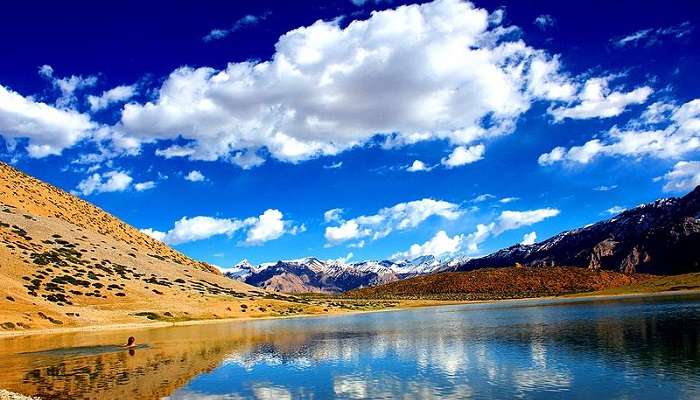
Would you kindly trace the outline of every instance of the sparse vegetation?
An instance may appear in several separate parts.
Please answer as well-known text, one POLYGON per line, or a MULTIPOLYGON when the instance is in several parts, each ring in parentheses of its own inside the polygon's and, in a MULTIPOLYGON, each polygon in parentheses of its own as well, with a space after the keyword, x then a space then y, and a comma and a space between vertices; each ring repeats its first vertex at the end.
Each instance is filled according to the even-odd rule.
POLYGON ((509 267, 511 268, 490 268, 464 272, 456 272, 436 274, 418 277, 374 287, 355 290, 345 294, 350 298, 387 299, 424 299, 447 300, 489 300, 549 296, 553 296, 594 291, 649 280, 652 276, 643 274, 629 275, 607 271, 597 271, 579 268, 551 267, 525 268, 509 267))

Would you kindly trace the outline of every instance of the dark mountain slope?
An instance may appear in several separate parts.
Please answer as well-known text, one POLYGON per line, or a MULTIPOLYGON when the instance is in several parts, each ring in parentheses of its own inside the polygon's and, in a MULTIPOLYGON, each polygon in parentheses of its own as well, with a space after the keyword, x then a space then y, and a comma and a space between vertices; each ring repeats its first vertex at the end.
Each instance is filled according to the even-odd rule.
POLYGON ((684 197, 663 199, 628 210, 610 219, 582 228, 562 233, 544 241, 530 245, 516 245, 491 254, 443 269, 443 271, 467 271, 480 268, 513 266, 519 264, 526 266, 570 266, 617 271, 627 273, 645 273, 669 275, 700 271, 700 185, 684 197))

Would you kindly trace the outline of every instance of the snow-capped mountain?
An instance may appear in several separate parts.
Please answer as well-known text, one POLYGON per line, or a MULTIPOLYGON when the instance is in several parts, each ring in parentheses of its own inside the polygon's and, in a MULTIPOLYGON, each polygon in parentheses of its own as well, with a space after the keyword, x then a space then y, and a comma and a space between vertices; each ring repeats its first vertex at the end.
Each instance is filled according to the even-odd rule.
POLYGON ((561 233, 544 241, 530 245, 517 245, 498 251, 487 256, 444 266, 440 271, 465 271, 488 267, 512 266, 517 263, 527 266, 571 266, 611 270, 628 273, 677 274, 700 271, 700 185, 682 198, 661 199, 623 212, 610 219, 581 228, 561 233))
POLYGON ((275 263, 267 263, 255 266, 245 259, 226 271, 225 275, 229 277, 255 286, 277 291, 292 293, 313 292, 334 293, 386 283, 406 278, 430 273, 438 269, 443 264, 433 256, 423 256, 412 260, 393 261, 388 260, 347 263, 339 260, 323 260, 313 257, 291 260, 282 260, 275 263))

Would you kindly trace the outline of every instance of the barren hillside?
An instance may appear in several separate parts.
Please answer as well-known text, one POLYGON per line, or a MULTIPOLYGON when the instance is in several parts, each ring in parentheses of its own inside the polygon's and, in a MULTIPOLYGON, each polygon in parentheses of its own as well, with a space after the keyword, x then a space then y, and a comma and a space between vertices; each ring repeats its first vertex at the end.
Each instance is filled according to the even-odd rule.
POLYGON ((629 275, 616 272, 584 269, 572 267, 510 267, 508 268, 486 268, 465 272, 449 272, 417 277, 374 287, 355 290, 347 293, 347 296, 354 298, 382 299, 386 298, 399 299, 414 299, 487 300, 549 296, 596 291, 645 281, 654 278, 650 275, 638 274, 629 275))
POLYGON ((214 267, 193 260, 167 246, 144 235, 134 228, 85 201, 0 163, 0 332, 141 322, 220 318, 229 318, 335 312, 341 305, 274 294, 225 277, 214 267))

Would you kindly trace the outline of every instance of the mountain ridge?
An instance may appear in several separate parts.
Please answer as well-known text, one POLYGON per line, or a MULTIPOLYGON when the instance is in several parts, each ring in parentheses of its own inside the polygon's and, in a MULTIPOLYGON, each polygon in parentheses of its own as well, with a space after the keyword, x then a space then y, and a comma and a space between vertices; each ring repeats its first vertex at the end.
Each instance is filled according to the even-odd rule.
POLYGON ((609 219, 583 227, 563 232, 543 241, 529 245, 518 244, 495 252, 483 257, 471 259, 448 268, 441 268, 440 272, 455 271, 467 271, 484 268, 520 265, 536 267, 541 266, 571 266, 596 270, 601 269, 629 273, 646 273, 664 275, 683 274, 700 270, 700 252, 696 249, 700 241, 700 185, 683 197, 664 198, 624 211, 609 219))
POLYGON ((315 257, 311 257, 289 260, 282 260, 272 263, 264 263, 257 266, 252 265, 246 258, 224 273, 227 277, 241 281, 254 286, 280 292, 295 293, 315 292, 322 293, 338 293, 362 287, 377 285, 428 273, 433 271, 443 264, 433 256, 423 256, 412 260, 395 261, 387 260, 354 262, 350 263, 337 260, 321 260, 315 257))

